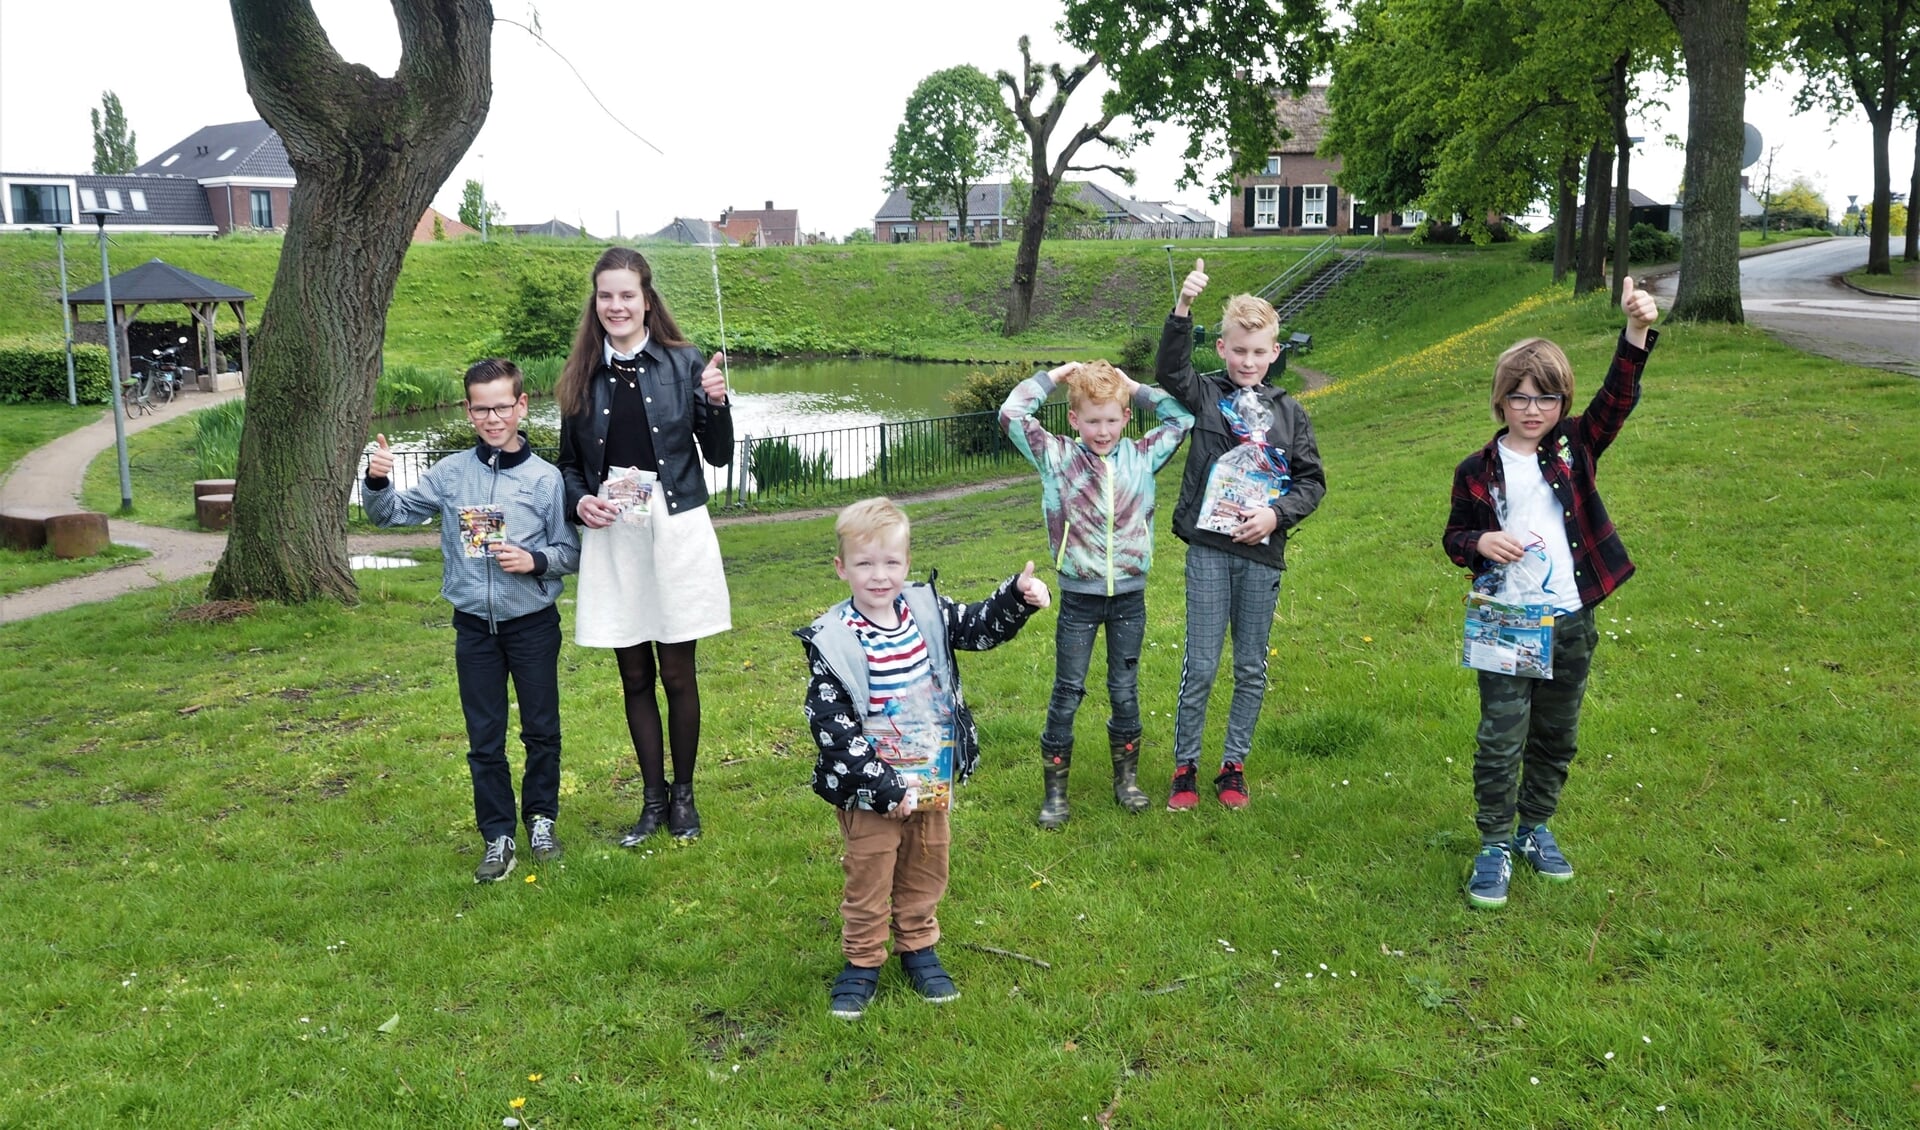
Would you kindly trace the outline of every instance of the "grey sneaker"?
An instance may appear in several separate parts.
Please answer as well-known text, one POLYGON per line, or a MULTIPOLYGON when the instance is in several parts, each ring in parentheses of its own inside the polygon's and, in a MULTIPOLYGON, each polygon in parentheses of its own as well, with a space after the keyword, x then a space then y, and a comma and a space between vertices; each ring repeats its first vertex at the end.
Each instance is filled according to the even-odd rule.
POLYGON ((487 843, 484 856, 475 873, 475 883, 500 881, 513 871, 515 864, 515 845, 511 835, 503 835, 487 843))
POLYGON ((565 849, 555 834, 555 822, 552 818, 544 816, 535 816, 531 822, 529 835, 531 850, 536 861, 543 864, 560 859, 565 849))
POLYGON ((1511 858, 1505 845, 1484 846, 1474 859, 1473 870, 1467 889, 1468 902, 1474 907, 1487 908, 1500 908, 1507 904, 1511 872, 1511 858))
POLYGON ((1512 843, 1512 850, 1529 864, 1541 878, 1557 882, 1564 882, 1573 879, 1574 869, 1558 848, 1556 840, 1544 823, 1531 828, 1519 830, 1512 843))

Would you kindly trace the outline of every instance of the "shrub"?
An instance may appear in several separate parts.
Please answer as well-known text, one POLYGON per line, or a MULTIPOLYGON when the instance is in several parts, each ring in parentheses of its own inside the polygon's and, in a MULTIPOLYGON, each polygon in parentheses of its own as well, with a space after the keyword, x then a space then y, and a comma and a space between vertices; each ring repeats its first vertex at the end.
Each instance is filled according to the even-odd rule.
MULTIPOLYGON (((31 339, 0 342, 0 403, 63 402, 67 399, 67 375, 64 342, 31 339)), ((110 367, 105 346, 75 344, 73 351, 76 395, 81 403, 102 404, 111 400, 110 367)))
POLYGON ((195 430, 193 446, 197 477, 203 479, 230 479, 236 477, 239 446, 245 418, 245 400, 234 399, 211 408, 195 411, 192 415, 195 430))
POLYGON ((748 458, 748 468, 762 492, 796 492, 821 486, 829 478, 831 469, 831 453, 823 451, 807 457, 790 438, 776 437, 754 443, 748 458))
POLYGON ((564 274, 556 270, 539 271, 530 262, 515 279, 515 299, 507 307, 501 322, 501 347, 506 356, 516 358, 567 354, 580 319, 582 287, 580 279, 570 271, 564 274))
POLYGON ((1007 362, 990 369, 972 371, 961 384, 947 394, 946 399, 962 419, 956 420, 952 435, 954 447, 963 455, 976 456, 991 453, 1006 446, 999 430, 997 413, 1015 386, 1031 373, 1022 362, 1007 362))
POLYGON ((1646 263, 1664 262, 1678 259, 1680 252, 1680 239, 1645 222, 1631 227, 1629 238, 1629 258, 1631 262, 1646 263))
POLYGON ((1116 365, 1136 380, 1141 380, 1150 371, 1155 359, 1158 343, 1156 338, 1146 335, 1136 335, 1128 339, 1122 346, 1115 361, 1116 365))

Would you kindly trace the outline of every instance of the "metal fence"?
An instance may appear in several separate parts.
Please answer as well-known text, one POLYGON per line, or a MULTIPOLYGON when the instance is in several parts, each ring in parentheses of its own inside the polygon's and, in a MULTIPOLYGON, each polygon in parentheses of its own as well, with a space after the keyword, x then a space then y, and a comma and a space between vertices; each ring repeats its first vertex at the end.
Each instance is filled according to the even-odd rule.
MULTIPOLYGON (((1020 473, 1028 464, 999 429, 996 412, 984 412, 783 435, 736 437, 731 459, 726 467, 705 466, 711 508, 779 507, 917 490, 1020 473)), ((415 484, 427 468, 453 452, 442 450, 395 450, 393 481, 402 488, 415 484)), ((1050 432, 1068 433, 1067 403, 1055 400, 1042 406, 1037 415, 1050 432)), ((358 490, 367 466, 362 456, 351 500, 354 517, 364 518, 358 490)), ((1149 414, 1135 414, 1128 433, 1136 437, 1158 422, 1149 414)), ((536 452, 550 461, 557 459, 557 449, 535 447, 536 452)))

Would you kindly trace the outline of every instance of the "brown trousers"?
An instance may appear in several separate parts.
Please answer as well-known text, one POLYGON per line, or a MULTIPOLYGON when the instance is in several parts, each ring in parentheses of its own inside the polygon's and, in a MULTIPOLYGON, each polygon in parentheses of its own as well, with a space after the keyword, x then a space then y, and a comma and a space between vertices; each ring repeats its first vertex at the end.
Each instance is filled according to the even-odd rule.
POLYGON ((947 810, 917 812, 902 822, 865 810, 840 810, 837 814, 844 841, 843 953, 850 964, 871 969, 886 963, 886 943, 891 932, 897 952, 916 950, 937 944, 939 936, 936 908, 948 885, 950 832, 947 810))

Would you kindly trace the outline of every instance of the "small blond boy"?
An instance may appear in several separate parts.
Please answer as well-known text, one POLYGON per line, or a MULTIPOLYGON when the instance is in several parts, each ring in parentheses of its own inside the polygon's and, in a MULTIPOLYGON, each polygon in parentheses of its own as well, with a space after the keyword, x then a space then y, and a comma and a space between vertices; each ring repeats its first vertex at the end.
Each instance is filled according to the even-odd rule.
POLYGON ((952 785, 964 781, 978 760, 979 738, 962 692, 953 649, 987 650, 1011 638, 1051 597, 1029 561, 1024 572, 1005 580, 987 600, 965 605, 939 595, 930 583, 909 583, 911 524, 891 499, 873 498, 847 506, 836 523, 835 573, 849 585, 850 595, 797 633, 807 654, 810 678, 803 710, 819 749, 812 789, 835 807, 845 843, 842 945, 846 963, 830 988, 830 1011, 842 1019, 860 1018, 874 995, 890 934, 909 982, 926 1001, 944 1004, 959 993, 934 951, 940 933, 935 910, 947 886, 950 833, 946 806, 920 808, 918 794, 889 760, 889 749, 951 747, 952 785))

